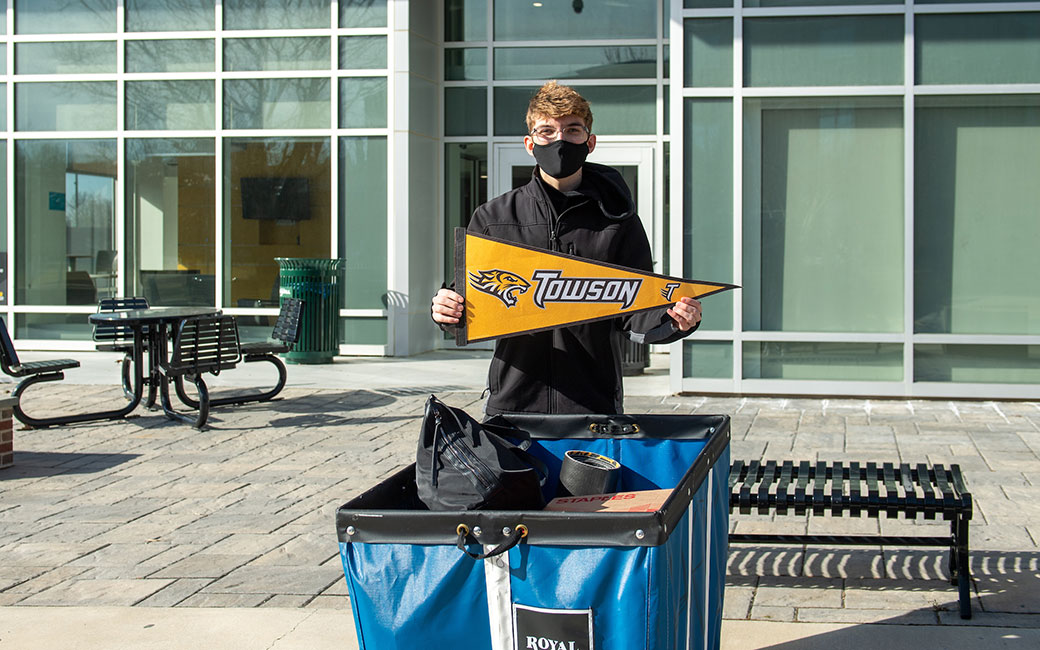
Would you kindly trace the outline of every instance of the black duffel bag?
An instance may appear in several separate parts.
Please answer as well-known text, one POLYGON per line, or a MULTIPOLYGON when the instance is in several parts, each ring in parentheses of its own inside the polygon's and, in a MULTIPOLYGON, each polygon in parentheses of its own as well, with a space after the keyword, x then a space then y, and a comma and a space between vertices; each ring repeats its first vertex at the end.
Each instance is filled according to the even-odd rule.
POLYGON ((541 487, 547 476, 546 465, 525 450, 531 445, 529 439, 517 445, 493 431, 494 426, 485 426, 460 409, 447 406, 432 394, 426 403, 416 458, 416 482, 419 499, 431 510, 540 510, 546 505, 541 487))

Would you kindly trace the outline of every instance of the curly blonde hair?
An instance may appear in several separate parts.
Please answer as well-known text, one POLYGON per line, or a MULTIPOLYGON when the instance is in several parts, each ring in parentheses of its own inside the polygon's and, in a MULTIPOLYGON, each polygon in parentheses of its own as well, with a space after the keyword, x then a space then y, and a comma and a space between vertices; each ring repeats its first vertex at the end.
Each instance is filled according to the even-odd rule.
POLYGON ((530 132, 539 118, 559 118, 570 115, 576 115, 582 119, 586 127, 591 132, 593 117, 588 101, 571 87, 558 84, 555 80, 551 80, 542 86, 530 100, 526 116, 527 127, 530 132))

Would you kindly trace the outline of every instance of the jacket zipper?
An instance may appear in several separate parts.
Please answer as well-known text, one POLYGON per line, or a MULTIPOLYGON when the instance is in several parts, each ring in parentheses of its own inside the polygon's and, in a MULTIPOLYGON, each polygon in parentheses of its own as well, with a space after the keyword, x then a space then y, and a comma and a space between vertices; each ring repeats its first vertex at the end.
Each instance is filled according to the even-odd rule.
MULTIPOLYGON (((543 200, 548 207, 549 217, 548 221, 549 249, 554 252, 563 252, 558 236, 558 231, 564 215, 570 210, 584 204, 581 203, 567 207, 562 214, 558 214, 553 203, 546 190, 539 183, 538 187, 541 191, 543 200)), ((547 410, 550 415, 557 412, 556 396, 557 392, 554 387, 553 378, 554 374, 552 350, 550 351, 547 387, 547 410)), ((553 349, 557 344, 557 339, 560 335, 557 330, 552 330, 553 349)), ((575 251, 572 243, 568 252, 573 255, 575 251)))
MULTIPOLYGON (((463 434, 459 431, 455 437, 446 433, 440 437, 444 442, 443 450, 448 454, 449 459, 458 471, 469 474, 475 477, 485 491, 485 496, 490 494, 497 487, 493 472, 479 458, 457 440, 463 434)), ((443 426, 439 414, 435 414, 435 421, 438 427, 443 426)))

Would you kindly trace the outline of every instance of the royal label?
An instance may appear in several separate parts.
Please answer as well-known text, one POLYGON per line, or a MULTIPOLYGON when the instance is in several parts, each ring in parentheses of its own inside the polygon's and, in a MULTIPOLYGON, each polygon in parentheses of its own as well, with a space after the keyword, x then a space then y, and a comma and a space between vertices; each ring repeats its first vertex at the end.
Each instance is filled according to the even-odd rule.
POLYGON ((593 650, 592 609, 577 610, 549 609, 513 604, 515 650, 593 650))

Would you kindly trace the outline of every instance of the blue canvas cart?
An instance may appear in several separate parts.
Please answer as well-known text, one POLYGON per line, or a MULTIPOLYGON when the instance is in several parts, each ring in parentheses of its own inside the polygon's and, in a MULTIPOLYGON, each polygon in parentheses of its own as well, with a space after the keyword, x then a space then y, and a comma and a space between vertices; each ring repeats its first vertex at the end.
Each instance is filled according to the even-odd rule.
POLYGON ((337 510, 338 539, 361 649, 374 650, 462 647, 472 650, 678 650, 719 648, 728 532, 729 417, 724 415, 668 415, 568 416, 500 416, 498 420, 523 431, 533 442, 530 450, 550 466, 545 496, 553 496, 564 452, 575 448, 612 457, 623 465, 619 492, 667 488, 672 492, 656 512, 461 511, 431 513, 416 497, 414 466, 402 470, 337 510), (508 552, 482 560, 471 557, 513 543, 508 552))

